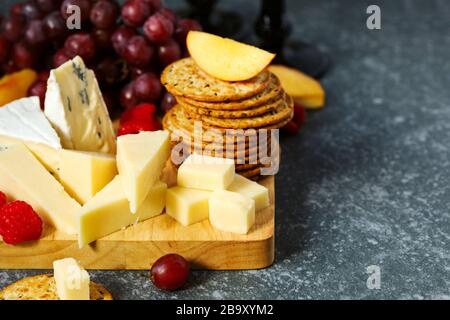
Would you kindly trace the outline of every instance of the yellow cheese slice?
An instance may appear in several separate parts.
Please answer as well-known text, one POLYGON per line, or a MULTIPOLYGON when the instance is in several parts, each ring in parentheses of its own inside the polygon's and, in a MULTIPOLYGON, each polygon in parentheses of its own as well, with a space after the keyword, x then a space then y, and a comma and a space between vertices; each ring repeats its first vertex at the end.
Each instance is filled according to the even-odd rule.
POLYGON ((53 262, 54 273, 54 277, 56 285, 57 294, 61 300, 90 300, 90 291, 89 287, 90 283, 90 277, 86 270, 80 267, 76 260, 72 258, 67 258, 59 260, 53 262))
POLYGON ((158 180, 150 190, 145 200, 143 201, 135 214, 131 213, 129 207, 129 203, 123 189, 121 178, 118 174, 105 188, 98 193, 87 203, 83 206, 79 215, 78 228, 78 240, 80 248, 96 240, 133 224, 150 218, 160 214, 163 212, 166 200, 167 185, 158 180))
POLYGON ((0 190, 4 192, 9 199, 20 200, 26 201, 40 215, 44 222, 53 226, 60 231, 70 234, 76 234, 76 217, 81 207, 77 202, 68 195, 62 186, 44 167, 22 143, 8 145, 4 144, 0 145, 0 190))
POLYGON ((240 175, 236 174, 233 182, 227 190, 238 193, 248 197, 255 201, 255 210, 258 211, 265 208, 269 206, 270 202, 268 189, 261 185, 240 175))
POLYGON ((169 141, 169 135, 167 131, 155 131, 153 132, 142 132, 138 134, 131 134, 118 137, 117 142, 117 163, 118 169, 124 188, 125 193, 130 203, 130 209, 134 214, 146 197, 150 189, 159 178, 167 160, 170 152, 169 141))
MULTIPOLYGON (((70 196, 82 204, 86 203, 90 199, 113 179, 117 173, 116 159, 109 154, 68 150, 62 149, 54 149, 45 145, 31 142, 23 142, 27 147, 44 166, 63 186, 70 196)), ((0 143, 17 143, 18 140, 0 135, 0 143)))
POLYGON ((209 201, 209 218, 212 225, 219 230, 241 234, 247 234, 251 228, 255 221, 255 200, 237 193, 224 190, 218 190, 213 192, 209 201))
POLYGON ((166 208, 166 213, 183 225, 187 226, 209 218, 209 207, 208 202, 212 192, 203 190, 184 188, 179 186, 168 189, 167 193, 166 208))
POLYGON ((183 162, 178 171, 177 181, 178 185, 183 187, 207 190, 219 190, 226 189, 233 181, 235 173, 235 165, 233 159, 228 159, 192 154, 183 162))

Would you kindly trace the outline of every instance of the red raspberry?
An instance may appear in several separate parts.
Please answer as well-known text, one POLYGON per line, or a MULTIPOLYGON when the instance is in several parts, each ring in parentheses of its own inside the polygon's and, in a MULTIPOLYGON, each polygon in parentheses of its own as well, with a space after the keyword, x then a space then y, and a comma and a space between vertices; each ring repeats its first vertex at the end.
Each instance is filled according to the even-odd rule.
POLYGON ((42 221, 30 205, 23 201, 14 201, 3 206, 0 210, 0 234, 3 238, 3 241, 8 244, 18 244, 26 241, 37 240, 40 238, 42 231, 42 221))
POLYGON ((300 126, 305 122, 306 117, 306 113, 305 109, 302 105, 295 103, 294 106, 294 114, 293 121, 300 126))
POLYGON ((145 120, 141 119, 131 120, 122 124, 118 132, 118 136, 129 134, 136 134, 142 131, 156 131, 161 129, 161 124, 154 118, 149 119, 151 120, 145 120))
POLYGON ((151 119, 156 112, 156 107, 154 104, 150 103, 141 103, 134 107, 129 109, 122 113, 120 120, 120 123, 123 124, 131 120, 136 120, 140 119, 147 120, 151 119))
POLYGON ((4 206, 7 202, 7 198, 5 194, 4 193, 0 191, 0 208, 4 206))

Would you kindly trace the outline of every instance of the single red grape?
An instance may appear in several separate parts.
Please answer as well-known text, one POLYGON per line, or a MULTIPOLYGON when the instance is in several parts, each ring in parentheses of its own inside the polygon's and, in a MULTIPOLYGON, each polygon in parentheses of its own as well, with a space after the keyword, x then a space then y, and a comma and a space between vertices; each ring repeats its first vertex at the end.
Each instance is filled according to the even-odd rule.
POLYGON ((29 21, 42 18, 42 13, 36 4, 32 1, 28 1, 24 3, 22 9, 22 15, 29 21))
POLYGON ((168 41, 158 47, 158 56, 159 62, 162 67, 165 67, 173 62, 178 61, 181 57, 181 52, 180 47, 176 41, 172 39, 169 39, 168 41))
POLYGON ((92 36, 95 42, 97 48, 100 49, 104 50, 106 49, 110 49, 112 44, 111 41, 112 33, 113 33, 112 29, 94 29, 92 32, 92 36))
POLYGON ((164 7, 157 11, 168 19, 173 23, 175 23, 177 21, 177 17, 174 11, 168 8, 164 8, 164 7))
POLYGON ((181 256, 177 254, 168 254, 158 259, 153 265, 151 269, 150 275, 152 281, 157 288, 170 291, 176 290, 182 287, 187 281, 189 276, 190 270, 189 263, 181 256))
POLYGON ((153 56, 153 50, 152 46, 148 43, 144 37, 138 35, 132 37, 128 42, 125 48, 123 56, 124 58, 129 64, 140 67, 145 66, 149 64, 153 56))
POLYGON ((100 82, 105 82, 109 84, 113 84, 121 81, 125 79, 128 75, 128 71, 123 60, 113 57, 106 57, 99 63, 95 69, 97 77, 99 78, 100 82))
POLYGON ((22 3, 16 3, 10 7, 10 15, 13 17, 23 17, 22 12, 24 4, 22 3))
POLYGON ((94 25, 98 28, 105 29, 113 27, 115 25, 118 15, 118 6, 115 2, 111 2, 106 0, 101 0, 96 2, 93 7, 90 14, 90 19, 93 25, 94 25))
POLYGON ((46 82, 47 82, 48 79, 50 75, 50 71, 48 70, 44 70, 40 72, 39 71, 37 81, 46 82))
POLYGON ((138 100, 134 93, 133 86, 133 82, 131 82, 122 88, 120 96, 120 103, 124 108, 128 109, 134 107, 138 102, 138 100))
POLYGON ((64 19, 66 19, 71 16, 74 12, 68 7, 72 6, 78 6, 80 9, 81 16, 80 18, 82 22, 88 21, 90 16, 90 12, 91 6, 90 0, 64 0, 64 1, 61 6, 61 15, 62 15, 64 19))
POLYGON ((96 52, 96 48, 95 43, 93 38, 90 34, 81 32, 72 35, 67 38, 65 42, 64 46, 67 52, 68 53, 74 56, 78 55, 85 60, 88 61, 92 60, 95 56, 96 52))
POLYGON ((117 54, 118 54, 123 57, 125 49, 128 42, 132 37, 136 35, 136 32, 132 28, 125 26, 120 26, 120 27, 116 29, 111 38, 111 41, 114 48, 117 54))
POLYGON ((40 20, 32 20, 34 21, 30 21, 25 31, 24 37, 26 42, 30 45, 33 46, 38 46, 44 44, 47 40, 47 34, 45 31, 44 27, 44 23, 40 20))
POLYGON ((178 20, 177 25, 174 36, 180 45, 185 46, 186 44, 186 38, 189 31, 202 31, 202 27, 201 26, 196 20, 190 19, 182 19, 178 20))
POLYGON ((138 27, 142 25, 151 13, 151 8, 149 4, 142 0, 127 0, 123 6, 121 12, 122 17, 126 25, 134 27, 138 27))
POLYGON ((3 33, 7 39, 13 42, 14 42, 18 41, 21 37, 23 33, 25 27, 25 23, 23 18, 15 16, 13 16, 6 18, 3 22, 3 33))
POLYGON ((61 1, 57 0, 34 0, 38 8, 43 12, 47 13, 57 9, 61 1))
POLYGON ((171 92, 166 92, 163 97, 161 103, 161 108, 163 111, 165 113, 171 109, 177 102, 176 99, 173 94, 169 93, 171 92))
POLYGON ((162 86, 158 77, 153 73, 144 73, 135 79, 133 86, 134 92, 137 98, 143 101, 149 102, 150 101, 155 101, 161 96, 162 86))
POLYGON ((0 34, 0 64, 7 62, 10 54, 11 44, 4 35, 0 34))
POLYGON ((66 26, 66 22, 65 21, 58 11, 54 11, 46 16, 43 21, 44 27, 47 34, 49 38, 54 39, 61 37, 68 31, 66 26))
POLYGON ((151 42, 156 43, 163 43, 169 39, 172 35, 174 31, 174 24, 166 17, 160 13, 156 13, 148 18, 144 25, 144 32, 147 37, 151 42))
POLYGON ((131 66, 130 69, 131 78, 134 79, 143 74, 149 72, 155 72, 155 68, 154 67, 150 65, 150 66, 141 67, 131 66))
POLYGON ((42 109, 44 108, 45 98, 45 96, 47 88, 47 82, 41 81, 37 81, 29 88, 28 92, 28 96, 38 96, 40 101, 40 105, 42 109))
POLYGON ((65 49, 66 48, 62 48, 58 50, 57 50, 53 57, 53 67, 56 68, 68 61, 73 57, 69 54, 67 52, 65 49))
POLYGON ((21 42, 18 42, 14 44, 12 51, 12 57, 15 65, 21 69, 26 68, 31 68, 35 64, 36 58, 36 53, 25 45, 25 44, 21 42))

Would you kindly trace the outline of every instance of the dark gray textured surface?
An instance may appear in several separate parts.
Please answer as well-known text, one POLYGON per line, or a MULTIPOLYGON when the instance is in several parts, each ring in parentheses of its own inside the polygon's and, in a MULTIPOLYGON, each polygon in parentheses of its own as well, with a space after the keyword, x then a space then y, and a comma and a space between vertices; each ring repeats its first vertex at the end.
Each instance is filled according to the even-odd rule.
MULTIPOLYGON (((290 18, 296 23, 295 35, 319 44, 334 57, 335 67, 324 80, 328 101, 325 110, 308 114, 307 122, 300 136, 284 138, 282 168, 277 177, 277 198, 276 261, 272 267, 258 271, 208 272, 194 272, 188 289, 168 294, 156 290, 148 280, 146 272, 117 271, 113 272, 91 271, 92 278, 109 288, 117 299, 202 298, 264 298, 287 299, 315 298, 324 299, 364 298, 425 299, 431 298, 450 299, 450 188, 448 183, 450 175, 450 33, 450 4, 446 1, 377 1, 382 11, 382 31, 369 31, 365 26, 367 1, 288 1, 290 18), (368 290, 366 268, 369 264, 381 267, 381 290, 368 290)), ((0 271, 0 287, 25 276, 40 271, 0 271)), ((230 5, 240 3, 241 10, 255 16, 257 1, 232 1, 230 5)))

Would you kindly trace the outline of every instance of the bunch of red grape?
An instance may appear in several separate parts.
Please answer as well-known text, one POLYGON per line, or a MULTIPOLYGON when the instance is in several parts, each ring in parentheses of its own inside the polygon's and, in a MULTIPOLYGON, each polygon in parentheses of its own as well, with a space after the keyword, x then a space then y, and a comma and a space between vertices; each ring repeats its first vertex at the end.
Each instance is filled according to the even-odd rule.
POLYGON ((195 20, 178 18, 172 10, 162 6, 161 0, 128 0, 121 6, 114 0, 31 0, 23 3, 17 3, 10 8, 9 16, 1 19, 0 38, 0 75, 9 73, 25 68, 31 68, 41 72, 38 80, 30 90, 30 94, 39 95, 43 100, 49 70, 58 66, 77 55, 81 56, 89 67, 94 69, 107 104, 110 109, 114 106, 120 105, 125 108, 130 108, 142 102, 160 103, 163 109, 170 108, 174 102, 173 96, 164 92, 158 77, 164 67, 188 54, 185 42, 187 34, 190 30, 201 30, 201 26, 195 20), (74 22, 74 5, 80 9, 81 28, 72 30, 67 27, 74 22))

